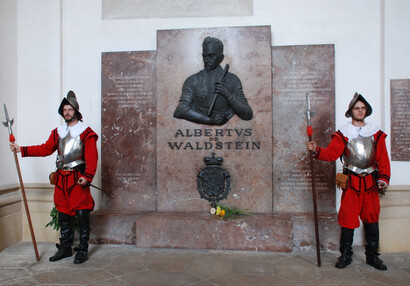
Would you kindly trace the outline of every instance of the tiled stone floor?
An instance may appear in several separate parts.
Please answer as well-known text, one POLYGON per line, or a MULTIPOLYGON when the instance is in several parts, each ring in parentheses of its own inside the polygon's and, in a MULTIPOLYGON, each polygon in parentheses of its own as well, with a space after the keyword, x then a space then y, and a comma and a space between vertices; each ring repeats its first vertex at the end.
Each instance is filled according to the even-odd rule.
POLYGON ((109 286, 126 285, 193 285, 197 286, 214 285, 232 285, 236 286, 249 285, 398 285, 410 285, 410 253, 385 253, 381 257, 388 267, 388 271, 379 271, 365 264, 364 259, 364 252, 362 247, 355 247, 354 262, 345 269, 341 270, 333 266, 339 253, 333 252, 321 253, 322 267, 316 267, 316 252, 290 253, 200 250, 162 249, 139 249, 134 246, 114 245, 90 245, 89 260, 83 264, 77 265, 73 264, 73 257, 68 258, 52 263, 47 260, 56 250, 53 243, 38 243, 38 248, 41 260, 37 263, 31 242, 23 242, 8 248, 0 252, 0 285, 91 285, 105 285, 109 286))

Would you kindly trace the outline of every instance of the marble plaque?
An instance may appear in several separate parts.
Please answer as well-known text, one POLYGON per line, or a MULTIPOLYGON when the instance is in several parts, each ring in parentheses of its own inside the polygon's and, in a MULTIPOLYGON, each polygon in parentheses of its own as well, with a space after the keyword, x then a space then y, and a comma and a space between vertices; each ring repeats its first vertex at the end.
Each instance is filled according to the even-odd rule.
POLYGON ((391 88, 391 136, 391 159, 395 161, 410 161, 410 79, 402 79, 400 80, 391 80, 390 84, 391 88))
POLYGON ((197 176, 200 170, 205 167, 204 158, 214 153, 225 160, 221 166, 229 172, 231 179, 231 190, 224 204, 235 206, 257 213, 272 213, 272 161, 271 60, 271 32, 269 26, 256 26, 254 27, 244 27, 162 30, 157 32, 157 173, 158 211, 189 212, 203 212, 209 210, 209 202, 201 198, 197 189, 197 176), (230 71, 241 79, 245 95, 253 110, 254 116, 252 120, 246 122, 235 116, 222 126, 213 126, 194 123, 186 120, 173 118, 173 114, 180 98, 183 83, 187 77, 203 69, 202 52, 202 42, 206 36, 218 37, 224 44, 224 59, 221 65, 230 64, 230 71))
POLYGON ((112 193, 113 198, 103 197, 103 210, 118 209, 154 210, 156 206, 156 184, 155 180, 156 158, 156 116, 155 77, 155 62, 156 54, 152 51, 141 51, 137 52, 112 52, 102 53, 102 125, 101 148, 102 186, 104 190, 112 193))
MULTIPOLYGON (((306 92, 310 95, 312 114, 313 139, 320 146, 326 147, 330 140, 330 136, 335 130, 335 100, 334 45, 311 45, 307 46, 280 46, 272 48, 272 75, 273 151, 273 206, 274 212, 313 212, 313 206, 310 161, 309 154, 306 150, 307 134, 306 135, 307 118, 306 92)), ((335 210, 335 163, 322 162, 315 159, 317 200, 318 210, 322 212, 331 212, 335 210)))

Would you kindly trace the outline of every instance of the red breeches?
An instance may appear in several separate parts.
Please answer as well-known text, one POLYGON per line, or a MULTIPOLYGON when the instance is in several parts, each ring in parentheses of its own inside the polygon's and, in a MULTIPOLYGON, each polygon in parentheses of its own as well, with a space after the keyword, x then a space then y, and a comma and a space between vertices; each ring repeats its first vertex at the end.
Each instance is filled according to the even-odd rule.
POLYGON ((71 216, 75 215, 77 210, 84 209, 92 211, 94 208, 94 201, 90 193, 90 187, 82 187, 76 183, 81 175, 78 171, 66 171, 58 170, 57 181, 55 186, 54 195, 54 203, 57 210, 61 212, 71 216))
POLYGON ((345 190, 343 192, 341 200, 341 205, 339 211, 339 224, 343 227, 353 229, 360 226, 359 216, 361 221, 367 223, 375 223, 379 221, 380 207, 380 201, 377 186, 372 175, 367 175, 366 177, 350 176, 350 181, 349 187, 345 190))

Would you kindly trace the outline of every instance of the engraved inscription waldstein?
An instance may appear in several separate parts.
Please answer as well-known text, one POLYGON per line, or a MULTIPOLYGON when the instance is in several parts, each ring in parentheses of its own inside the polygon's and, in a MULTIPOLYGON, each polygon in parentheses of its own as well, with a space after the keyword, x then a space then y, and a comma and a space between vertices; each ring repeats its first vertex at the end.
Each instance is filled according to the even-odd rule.
POLYGON ((391 153, 392 160, 399 161, 410 161, 410 79, 404 79, 402 80, 391 80, 391 153))
POLYGON ((231 150, 229 149, 242 150, 257 150, 261 149, 261 141, 252 141, 252 128, 230 128, 218 129, 206 128, 204 129, 178 129, 175 133, 173 142, 167 142, 170 149, 173 150, 219 150, 224 149, 231 150), (183 140, 189 138, 189 141, 183 140))

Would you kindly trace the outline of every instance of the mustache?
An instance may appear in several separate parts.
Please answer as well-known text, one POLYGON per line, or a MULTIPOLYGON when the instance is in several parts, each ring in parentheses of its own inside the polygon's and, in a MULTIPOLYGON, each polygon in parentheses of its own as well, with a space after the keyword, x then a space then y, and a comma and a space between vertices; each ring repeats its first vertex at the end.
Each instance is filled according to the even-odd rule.
POLYGON ((70 118, 69 116, 71 115, 66 115, 65 117, 64 115, 64 119, 66 123, 67 123, 71 122, 77 118, 77 117, 78 116, 74 115, 70 118), (66 117, 68 116, 68 118, 66 117))

